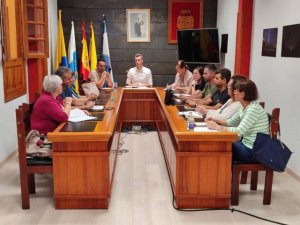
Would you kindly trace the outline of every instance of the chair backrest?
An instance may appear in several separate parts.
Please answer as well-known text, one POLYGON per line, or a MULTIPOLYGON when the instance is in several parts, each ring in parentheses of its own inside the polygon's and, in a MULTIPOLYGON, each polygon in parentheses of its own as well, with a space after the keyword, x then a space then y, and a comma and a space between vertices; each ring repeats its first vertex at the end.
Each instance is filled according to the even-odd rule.
POLYGON ((18 145, 18 149, 19 157, 20 167, 25 166, 27 165, 26 146, 26 137, 30 130, 31 130, 30 121, 30 117, 32 110, 33 104, 30 104, 24 103, 17 109, 16 110, 16 119, 17 129, 18 145))
POLYGON ((259 102, 259 104, 263 107, 261 108, 265 108, 265 102, 259 102))
POLYGON ((273 138, 277 138, 280 133, 279 118, 280 112, 280 108, 274 108, 272 111, 272 116, 270 122, 270 127, 271 137, 273 138))

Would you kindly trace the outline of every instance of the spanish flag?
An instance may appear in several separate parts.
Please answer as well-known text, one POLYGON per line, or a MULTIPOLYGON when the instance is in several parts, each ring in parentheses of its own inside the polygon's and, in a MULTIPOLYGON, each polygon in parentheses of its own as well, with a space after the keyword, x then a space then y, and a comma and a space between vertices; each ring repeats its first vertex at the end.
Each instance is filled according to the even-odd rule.
POLYGON ((90 69, 93 70, 96 68, 97 64, 97 57, 96 48, 94 32, 93 25, 92 21, 91 20, 90 27, 90 38, 89 53, 90 65, 90 69))
POLYGON ((66 51, 65 43, 64 39, 64 35, 63 30, 61 18, 61 10, 59 10, 58 28, 57 38, 56 49, 55 70, 56 69, 61 66, 68 66, 66 51))
POLYGON ((79 71, 83 78, 83 80, 86 80, 88 78, 90 70, 89 63, 89 58, 87 44, 86 37, 85 26, 85 22, 82 22, 82 53, 80 67, 80 71, 79 71))

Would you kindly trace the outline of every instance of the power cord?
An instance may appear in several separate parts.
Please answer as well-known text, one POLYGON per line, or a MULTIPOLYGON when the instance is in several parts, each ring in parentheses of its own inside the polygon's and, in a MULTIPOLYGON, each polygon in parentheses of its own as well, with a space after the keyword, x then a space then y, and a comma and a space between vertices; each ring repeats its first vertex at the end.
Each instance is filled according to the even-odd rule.
POLYGON ((172 202, 173 208, 179 211, 187 212, 204 211, 221 211, 219 210, 227 211, 231 211, 231 213, 235 212, 239 212, 239 213, 247 215, 258 219, 272 223, 282 225, 289 225, 287 224, 272 220, 257 216, 253 214, 243 211, 233 208, 225 208, 213 209, 209 208, 199 209, 181 209, 176 206, 175 195, 174 190, 173 190, 170 176, 166 161, 165 159, 166 168, 167 167, 170 184, 172 192, 173 198, 172 202))
MULTIPOLYGON (((287 224, 268 219, 261 217, 255 215, 250 213, 233 208, 227 208, 213 209, 209 208, 199 209, 181 209, 176 206, 175 195, 174 191, 172 187, 171 180, 166 160, 165 161, 166 167, 168 171, 169 180, 172 192, 173 198, 172 202, 173 208, 179 211, 187 212, 204 211, 221 211, 219 210, 227 211, 231 211, 231 213, 236 212, 250 216, 255 218, 258 219, 272 223, 282 225, 287 225, 287 224)), ((124 139, 128 136, 126 135, 134 134, 143 135, 147 134, 148 131, 154 131, 153 128, 147 129, 146 130, 143 126, 140 130, 135 130, 134 132, 131 128, 127 127, 123 128, 122 126, 122 133, 126 133, 125 134, 121 139, 118 147, 117 154, 120 155, 124 154, 129 152, 129 150, 124 148, 125 149, 119 149, 125 144, 124 139)))
POLYGON ((121 130, 122 133, 126 133, 125 134, 120 140, 120 142, 117 149, 112 151, 116 151, 118 155, 122 155, 129 152, 129 150, 125 148, 121 149, 121 147, 125 144, 124 140, 127 136, 127 135, 131 134, 144 135, 148 133, 146 132, 153 131, 157 131, 157 130, 154 125, 153 127, 151 124, 140 125, 136 124, 137 125, 132 125, 131 127, 127 126, 123 126, 121 130))

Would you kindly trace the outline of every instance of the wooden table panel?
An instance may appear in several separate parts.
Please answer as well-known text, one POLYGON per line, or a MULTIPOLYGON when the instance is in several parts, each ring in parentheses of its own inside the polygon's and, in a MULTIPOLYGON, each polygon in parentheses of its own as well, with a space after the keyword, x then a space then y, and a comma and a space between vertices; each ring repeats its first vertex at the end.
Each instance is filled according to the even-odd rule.
POLYGON ((103 121, 98 121, 94 132, 59 132, 64 123, 59 126, 55 131, 48 134, 49 140, 53 142, 53 158, 54 190, 55 204, 56 208, 107 208, 111 191, 115 164, 117 156, 116 152, 118 145, 121 126, 122 122, 156 122, 173 189, 175 193, 176 204, 180 208, 220 208, 229 207, 230 202, 231 162, 231 142, 237 139, 236 133, 230 132, 193 132, 186 129, 187 124, 184 118, 178 115, 178 109, 174 106, 165 106, 164 101, 165 92, 160 88, 138 89, 120 89, 112 94, 116 97, 114 102, 108 102, 106 106, 113 107, 113 110, 105 110, 105 115, 103 121))

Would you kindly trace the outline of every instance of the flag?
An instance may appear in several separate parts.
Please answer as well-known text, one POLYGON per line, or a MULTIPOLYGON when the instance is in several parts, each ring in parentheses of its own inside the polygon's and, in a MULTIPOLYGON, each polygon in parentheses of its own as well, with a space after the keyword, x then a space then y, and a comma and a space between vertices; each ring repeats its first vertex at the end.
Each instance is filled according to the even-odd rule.
POLYGON ((55 69, 58 69, 59 66, 68 66, 66 51, 66 49, 65 45, 63 29, 61 19, 61 10, 59 10, 58 28, 57 38, 56 49, 56 54, 55 69))
POLYGON ((91 20, 90 27, 90 39, 89 52, 90 68, 92 70, 94 70, 96 68, 97 64, 97 57, 96 48, 94 32, 93 25, 92 21, 91 20))
POLYGON ((68 65, 72 72, 74 72, 75 84, 74 82, 75 87, 74 87, 76 92, 79 93, 78 75, 77 64, 77 63, 76 44, 75 39, 74 22, 72 20, 71 23, 71 31, 68 48, 68 65))
POLYGON ((111 63, 109 49, 108 38, 107 34, 106 21, 104 17, 103 22, 103 30, 104 28, 103 35, 103 52, 102 52, 104 60, 106 61, 106 71, 110 73, 110 77, 112 82, 114 83, 112 67, 111 68, 111 63))
POLYGON ((82 53, 81 60, 80 71, 79 71, 82 76, 83 76, 83 80, 86 80, 88 78, 90 70, 89 63, 88 51, 86 37, 85 26, 85 22, 82 22, 82 53))

